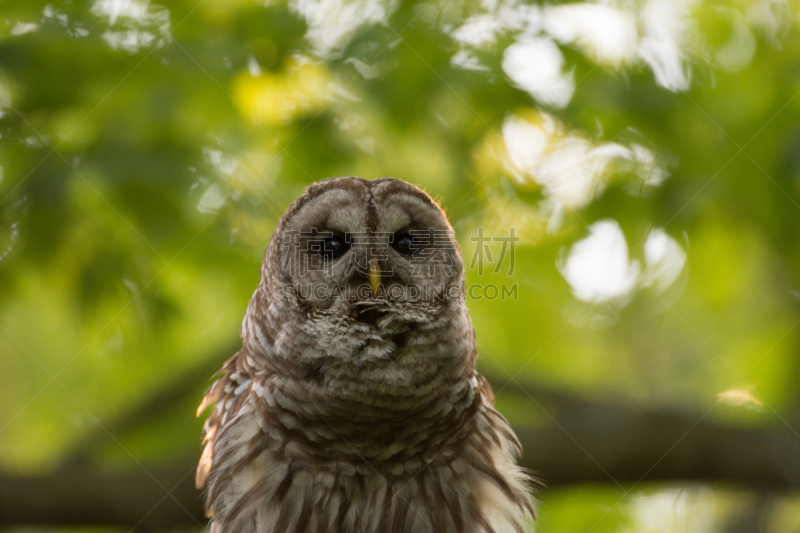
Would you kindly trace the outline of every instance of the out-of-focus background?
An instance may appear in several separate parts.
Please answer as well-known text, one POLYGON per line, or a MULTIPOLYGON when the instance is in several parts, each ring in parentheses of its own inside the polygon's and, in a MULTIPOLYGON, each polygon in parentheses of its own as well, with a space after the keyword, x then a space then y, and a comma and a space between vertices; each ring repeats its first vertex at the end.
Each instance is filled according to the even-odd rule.
POLYGON ((202 531, 201 494, 192 487, 202 421, 193 413, 213 371, 237 348, 239 323, 258 278, 260 258, 278 218, 308 183, 330 176, 399 177, 425 188, 448 210, 469 267, 469 303, 479 343, 479 364, 527 449, 522 462, 541 477, 538 533, 800 533, 800 9, 794 0, 610 0, 593 3, 502 0, 173 0, 6 0, 0 7, 0 529, 29 532, 43 530, 202 531))

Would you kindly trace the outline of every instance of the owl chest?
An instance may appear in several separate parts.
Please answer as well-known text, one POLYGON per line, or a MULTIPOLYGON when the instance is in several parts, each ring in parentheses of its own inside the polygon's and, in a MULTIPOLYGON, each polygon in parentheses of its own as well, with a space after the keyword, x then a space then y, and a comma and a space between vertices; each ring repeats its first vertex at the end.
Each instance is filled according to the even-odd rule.
POLYGON ((505 446, 495 446, 490 430, 478 431, 480 424, 469 423, 466 436, 441 447, 423 460, 385 461, 355 457, 332 459, 309 454, 282 435, 275 440, 253 421, 251 413, 237 420, 239 430, 229 433, 221 454, 220 467, 213 479, 211 490, 214 495, 212 533, 291 533, 298 532, 341 533, 487 533, 522 532, 528 502, 525 488, 519 484, 520 476, 505 446))
MULTIPOLYGON (((333 533, 475 533, 489 531, 482 523, 486 496, 481 476, 467 467, 463 461, 457 460, 449 464, 430 467, 413 475, 385 475, 377 471, 360 473, 357 468, 342 468, 330 471, 316 471, 294 463, 263 465, 258 484, 266 488, 257 499, 251 501, 238 517, 229 517, 236 522, 217 532, 239 531, 257 533, 293 533, 310 532, 333 533)), ((234 508, 253 491, 252 487, 229 496, 234 508)), ((244 488, 249 482, 244 480, 238 486, 244 488)), ((233 482, 230 489, 237 491, 237 483, 233 482)), ((252 471, 245 476, 252 479, 252 471)), ((497 533, 505 530, 494 528, 497 533)))

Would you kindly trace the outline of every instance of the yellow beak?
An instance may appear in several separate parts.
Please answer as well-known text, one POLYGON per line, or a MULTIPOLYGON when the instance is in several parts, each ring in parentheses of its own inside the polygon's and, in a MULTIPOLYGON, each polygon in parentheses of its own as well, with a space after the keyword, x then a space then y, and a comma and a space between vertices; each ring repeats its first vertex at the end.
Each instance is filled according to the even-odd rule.
POLYGON ((372 290, 373 294, 377 296, 381 281, 381 272, 379 262, 377 259, 371 259, 369 263, 368 272, 368 278, 370 286, 372 290))

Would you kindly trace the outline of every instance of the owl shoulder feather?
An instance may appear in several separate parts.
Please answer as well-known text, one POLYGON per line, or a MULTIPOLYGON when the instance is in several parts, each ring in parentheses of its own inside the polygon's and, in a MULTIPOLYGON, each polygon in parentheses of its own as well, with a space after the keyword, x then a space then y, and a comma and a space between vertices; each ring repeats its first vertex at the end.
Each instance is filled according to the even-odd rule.
POLYGON ((195 482, 198 489, 204 486, 214 465, 214 446, 220 430, 227 420, 237 414, 249 396, 245 393, 248 388, 254 368, 254 357, 243 347, 226 361, 223 365, 212 377, 218 378, 207 391, 197 411, 198 417, 207 409, 213 406, 204 426, 202 440, 205 447, 198 465, 195 482))

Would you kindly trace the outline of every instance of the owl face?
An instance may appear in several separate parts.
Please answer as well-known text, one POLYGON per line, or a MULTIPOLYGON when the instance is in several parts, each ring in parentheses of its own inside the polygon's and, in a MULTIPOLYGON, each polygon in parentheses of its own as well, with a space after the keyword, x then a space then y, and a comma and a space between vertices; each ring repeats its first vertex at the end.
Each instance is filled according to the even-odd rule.
POLYGON ((339 178, 320 182, 308 190, 313 199, 291 209, 280 231, 279 259, 287 290, 305 306, 318 311, 380 305, 384 303, 428 302, 452 296, 459 287, 463 269, 460 253, 451 228, 437 205, 421 190, 397 179, 364 180, 359 178, 339 178))
MULTIPOLYGON (((275 358, 310 369, 330 368, 330 364, 388 360, 400 361, 406 355, 423 353, 408 347, 429 343, 435 337, 434 330, 459 326, 453 323, 454 308, 465 310, 455 315, 467 317, 461 292, 464 281, 463 263, 452 229, 441 210, 430 197, 418 188, 396 179, 334 178, 313 184, 289 209, 279 225, 267 251, 262 277, 271 281, 265 292, 273 298, 280 293, 284 311, 275 312, 292 334, 275 335, 275 358)), ((376 372, 392 372, 396 370, 381 364, 376 372)), ((412 366, 413 361, 406 359, 402 364, 412 366)))

